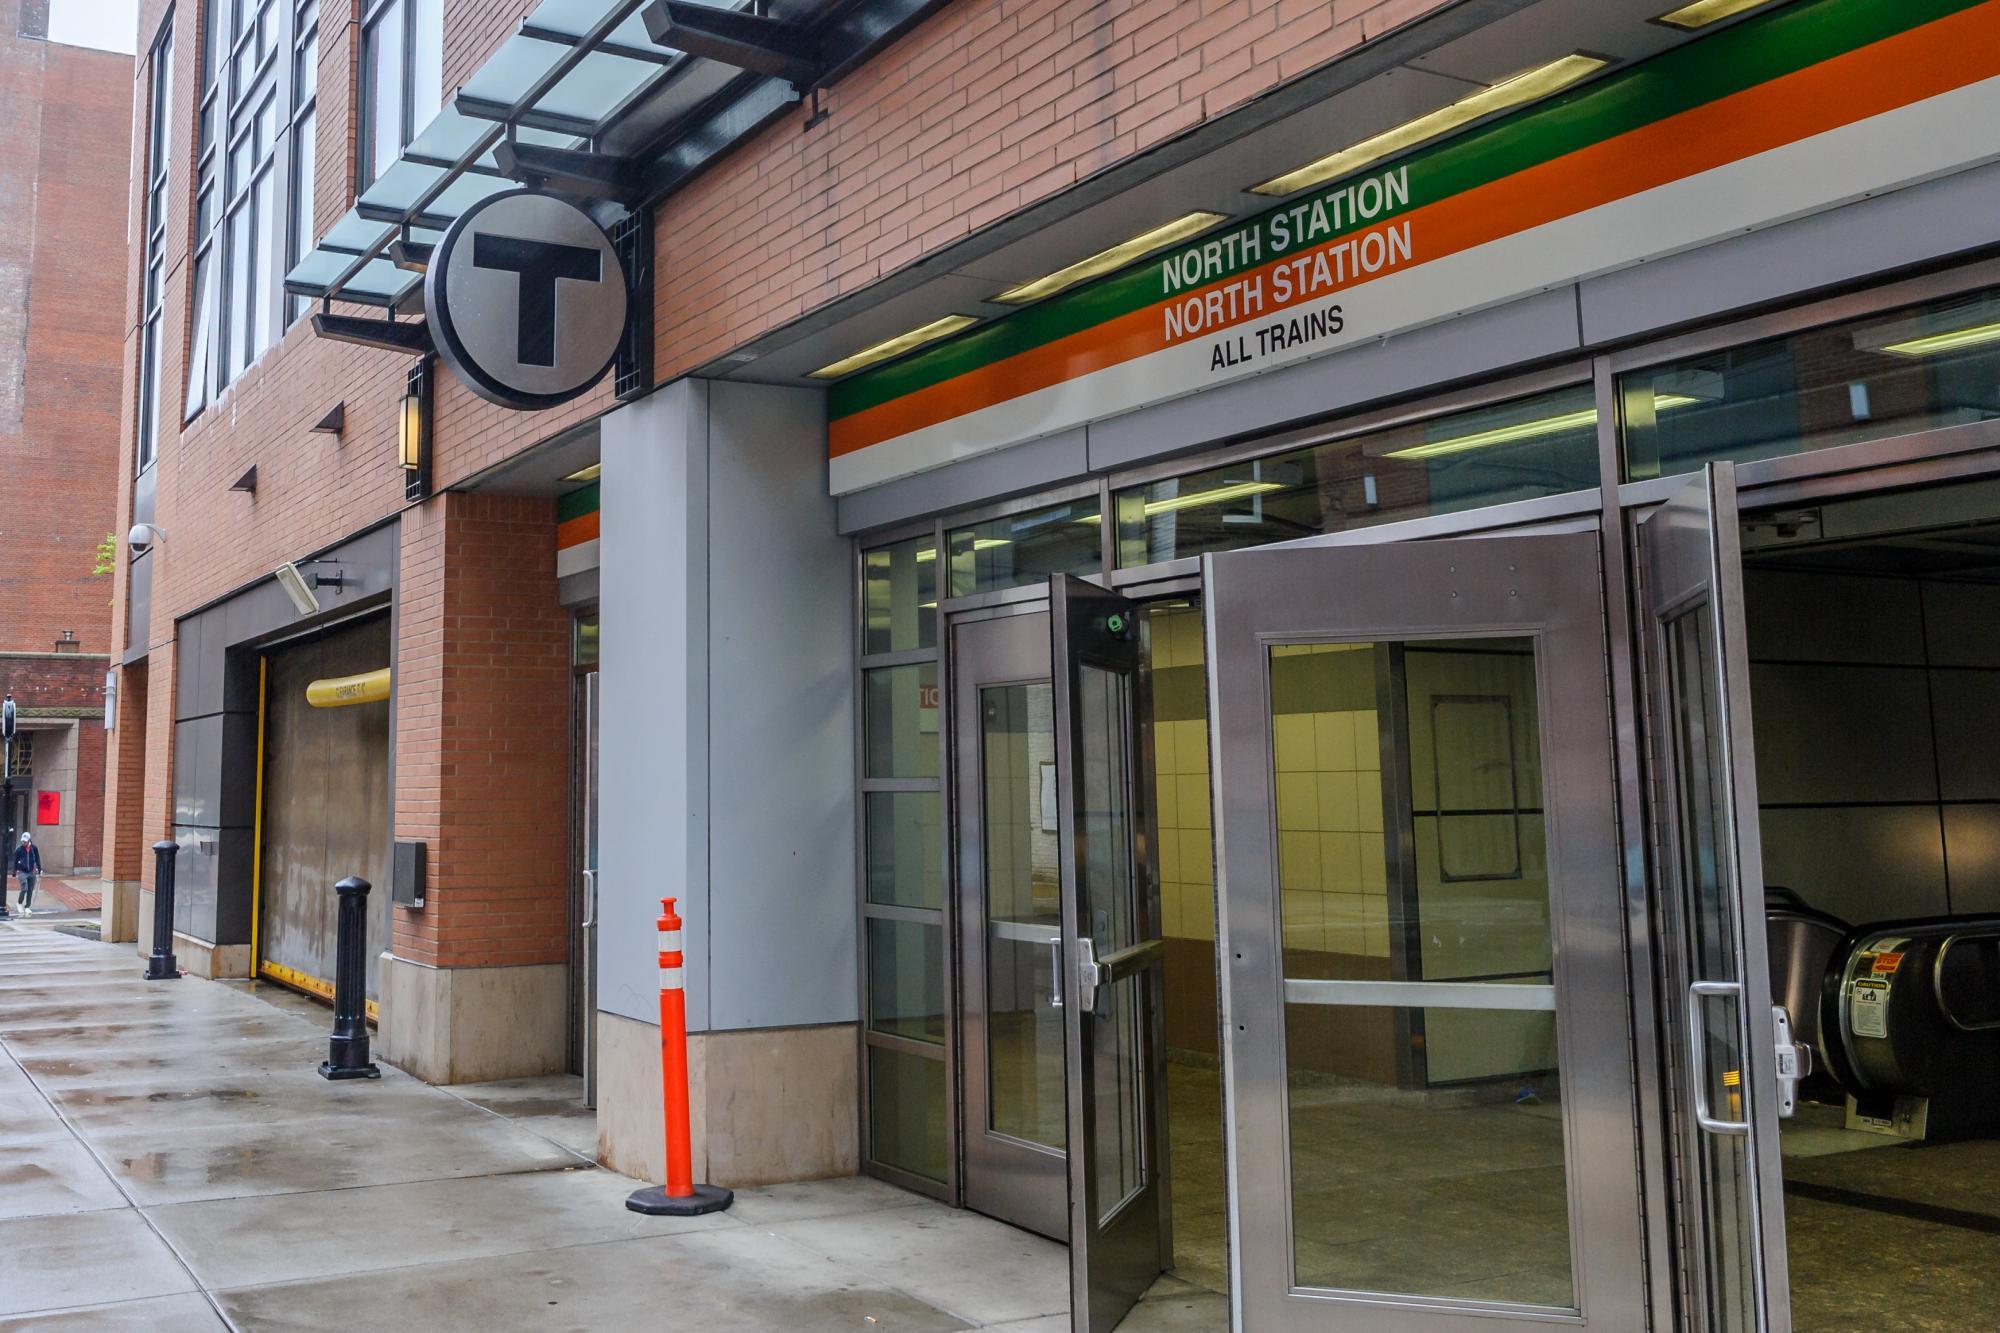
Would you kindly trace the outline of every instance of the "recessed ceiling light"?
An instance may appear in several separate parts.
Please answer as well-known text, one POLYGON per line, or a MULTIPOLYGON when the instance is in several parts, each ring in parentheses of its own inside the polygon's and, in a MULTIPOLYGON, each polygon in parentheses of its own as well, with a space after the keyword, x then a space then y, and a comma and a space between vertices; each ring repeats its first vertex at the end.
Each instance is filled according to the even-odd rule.
POLYGON ((2000 341, 2000 322, 1926 335, 1886 344, 1877 349, 1883 352, 1906 356, 1927 356, 1979 346, 2000 341))
POLYGON ((601 475, 602 467, 601 462, 591 464, 565 476, 563 480, 567 482, 588 482, 596 479, 601 475))
POLYGON ((1149 517, 1164 513, 1225 503, 1231 500, 1287 489, 1284 484, 1270 481, 1248 481, 1223 486, 1210 490, 1169 497, 1146 502, 1143 508, 1144 514, 1149 517))
POLYGON ((879 343, 809 373, 812 378, 835 378, 896 357, 915 348, 958 331, 978 322, 976 316, 953 314, 879 343))
MULTIPOLYGON (((1400 459, 1425 459, 1498 444, 1515 442, 1593 425, 1597 422, 1597 410, 1593 407, 1450 437, 1384 453, 1382 457, 1400 459)), ((1655 392, 1652 405, 1655 411, 1664 411, 1701 401, 1690 395, 1655 392)))
POLYGON ((1000 303, 1018 304, 1037 300, 1087 280, 1115 270, 1141 257, 1203 231, 1227 218, 1226 214, 1196 211, 1156 227, 1050 274, 1004 291, 992 299, 1000 303))
POLYGON ((1477 119, 1554 94, 1609 64, 1607 58, 1575 53, 1537 67, 1280 176, 1251 187, 1254 193, 1275 196, 1289 195, 1348 174, 1372 162, 1403 151, 1477 119))
POLYGON ((1695 30, 1729 17, 1772 3, 1772 0, 1697 0, 1656 18, 1654 22, 1685 30, 1695 30))

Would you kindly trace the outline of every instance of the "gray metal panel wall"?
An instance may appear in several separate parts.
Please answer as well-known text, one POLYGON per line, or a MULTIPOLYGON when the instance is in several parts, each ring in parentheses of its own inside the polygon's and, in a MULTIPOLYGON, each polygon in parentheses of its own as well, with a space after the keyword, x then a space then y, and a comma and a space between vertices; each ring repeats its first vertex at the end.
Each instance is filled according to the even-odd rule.
POLYGON ((710 1028, 749 1028, 853 1020, 857 1007, 854 865, 852 565, 825 489, 823 400, 813 391, 718 383, 710 388, 709 778, 711 787, 710 1028))
POLYGON ((850 534, 881 526, 912 516, 974 505, 1011 494, 1056 485, 1089 472, 1086 431, 1081 427, 972 458, 838 498, 839 531, 850 534))
POLYGON ((659 974, 651 928, 661 894, 679 894, 684 918, 689 1024, 692 1031, 852 1021, 856 1011, 853 868, 851 559, 826 491, 821 397, 813 391, 684 380, 604 418, 600 590, 600 1010, 655 1022, 659 974))
POLYGON ((1585 281, 1578 286, 1584 340, 1594 346, 1626 340, 1679 325, 1991 246, 2000 238, 1993 219, 2000 216, 2000 164, 1991 164, 1585 281))
POLYGON ((653 922, 663 895, 679 895, 685 919, 686 993, 690 1029, 705 1030, 709 1012, 706 760, 707 508, 707 383, 683 380, 605 416, 601 429, 599 856, 599 1010, 657 1023, 659 976, 653 922))

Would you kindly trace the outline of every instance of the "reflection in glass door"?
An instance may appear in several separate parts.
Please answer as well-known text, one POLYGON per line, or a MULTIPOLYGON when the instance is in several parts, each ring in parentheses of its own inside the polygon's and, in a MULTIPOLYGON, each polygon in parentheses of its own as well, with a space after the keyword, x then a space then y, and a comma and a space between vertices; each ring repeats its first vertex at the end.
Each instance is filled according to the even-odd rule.
POLYGON ((1603 629, 1594 535, 1567 534, 1367 547, 1270 548, 1205 557, 1227 1010, 1229 1138, 1238 1237, 1233 1285, 1243 1327, 1281 1331, 1349 1327, 1364 1307, 1370 1329, 1526 1326, 1566 1314, 1605 1328, 1633 1327, 1645 1305, 1603 629))
POLYGON ((957 624, 952 630, 954 762, 958 814, 957 883, 961 962, 965 1200, 970 1207, 1059 1240, 1067 1237, 1065 1077, 1056 758, 1048 615, 1038 613, 957 624))

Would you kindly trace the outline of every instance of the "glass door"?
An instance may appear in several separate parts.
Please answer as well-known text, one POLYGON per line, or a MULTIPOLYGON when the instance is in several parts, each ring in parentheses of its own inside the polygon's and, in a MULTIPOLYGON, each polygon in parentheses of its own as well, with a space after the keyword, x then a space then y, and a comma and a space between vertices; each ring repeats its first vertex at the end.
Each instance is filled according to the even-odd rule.
POLYGON ((1074 1001, 1063 1008, 1067 1058, 1072 1327, 1079 1333, 1102 1333, 1115 1327, 1169 1264, 1158 1111, 1164 1106, 1163 944, 1155 879, 1142 869, 1137 695, 1141 684, 1137 612, 1125 598, 1072 576, 1051 577, 1062 927, 1068 946, 1074 1001))
POLYGON ((1771 1005, 1739 533, 1733 465, 1715 463, 1640 524, 1655 687, 1654 749, 1663 766, 1664 826, 1672 947, 1667 963, 1685 1003, 1677 1041, 1685 1119, 1682 1189, 1696 1223, 1689 1240, 1697 1329, 1788 1331, 1790 1322, 1778 1123, 1800 1069, 1784 1011, 1771 1005))
POLYGON ((1232 1190, 1232 1291, 1237 1325, 1267 1333, 1364 1327, 1374 1330, 1525 1327, 1562 1319, 1602 1328, 1638 1328, 1646 1319, 1635 1115, 1600 565, 1595 534, 1570 533, 1384 545, 1272 547, 1204 556, 1222 959, 1226 1141, 1232 1190))
POLYGON ((1057 758, 1048 614, 1036 613, 957 623, 952 630, 953 692, 950 711, 954 733, 964 1135, 964 1198, 968 1207, 1061 1241, 1068 1236, 1064 1043, 1057 758))

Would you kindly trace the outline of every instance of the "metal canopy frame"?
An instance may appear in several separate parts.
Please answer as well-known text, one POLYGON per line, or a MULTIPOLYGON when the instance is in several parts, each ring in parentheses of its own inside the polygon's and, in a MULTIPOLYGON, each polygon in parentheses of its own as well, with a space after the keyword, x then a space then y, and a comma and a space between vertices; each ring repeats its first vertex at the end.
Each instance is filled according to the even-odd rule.
POLYGON ((380 308, 394 317, 420 304, 421 269, 414 263, 471 204, 522 181, 578 198, 607 225, 654 205, 730 148, 815 89, 829 85, 902 32, 942 0, 754 0, 703 6, 657 0, 544 0, 284 278, 286 292, 321 302, 324 313, 336 302, 380 308), (683 32, 687 51, 652 44, 649 28, 683 32), (714 32, 728 32, 736 43, 706 40, 714 32), (760 44, 785 54, 774 62, 760 44))

